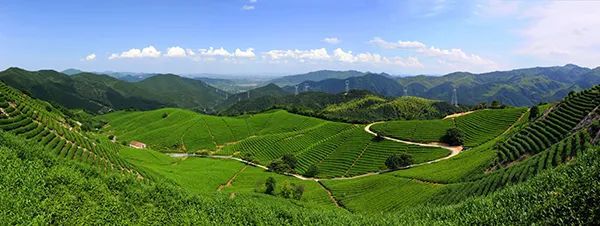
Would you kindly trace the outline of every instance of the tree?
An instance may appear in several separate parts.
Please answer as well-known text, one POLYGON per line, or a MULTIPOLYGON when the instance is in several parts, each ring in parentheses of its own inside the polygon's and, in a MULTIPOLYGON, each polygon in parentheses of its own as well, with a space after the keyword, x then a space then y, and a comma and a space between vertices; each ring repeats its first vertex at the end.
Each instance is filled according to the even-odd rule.
POLYGON ((110 135, 109 134, 108 139, 112 141, 115 137, 114 135, 110 135))
POLYGON ((532 121, 536 119, 539 115, 539 106, 537 105, 533 106, 530 109, 529 121, 532 121))
POLYGON ((388 168, 393 170, 408 166, 412 164, 413 163, 412 156, 409 154, 404 152, 400 152, 402 153, 392 155, 387 158, 385 162, 385 164, 388 168))
POLYGON ((495 100, 493 102, 492 100, 491 107, 492 108, 500 108, 500 104, 501 105, 499 101, 495 100))
POLYGON ((168 117, 168 112, 167 114, 166 112, 162 114, 162 118, 164 119, 164 118, 168 117))
POLYGON ((453 146, 458 146, 463 144, 464 142, 464 135, 462 131, 460 129, 456 128, 451 128, 447 130, 445 135, 442 137, 442 141, 447 144, 453 146))
POLYGON ((315 165, 311 165, 311 167, 310 165, 308 169, 304 174, 304 176, 309 177, 315 177, 319 172, 319 170, 317 166, 315 165))
POLYGON ((294 187, 293 198, 297 200, 300 200, 303 194, 304 190, 304 185, 298 185, 294 187))
POLYGON ((276 182, 274 178, 272 177, 268 177, 265 183, 266 190, 265 191, 266 195, 267 194, 273 195, 276 187, 276 182))
POLYGON ((297 164, 297 159, 294 155, 290 154, 286 154, 282 157, 282 161, 290 167, 291 169, 295 169, 295 168, 297 164))
POLYGON ((286 163, 282 160, 281 159, 277 159, 273 161, 268 165, 269 170, 274 172, 283 173, 289 173, 293 172, 293 169, 286 163))

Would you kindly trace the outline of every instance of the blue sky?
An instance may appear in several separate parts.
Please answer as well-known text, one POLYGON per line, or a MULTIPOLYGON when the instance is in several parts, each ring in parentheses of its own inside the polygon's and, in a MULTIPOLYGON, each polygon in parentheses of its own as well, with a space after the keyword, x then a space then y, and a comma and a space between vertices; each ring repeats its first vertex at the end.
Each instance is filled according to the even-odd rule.
POLYGON ((352 0, 338 1, 316 0, 272 0, 148 1, 109 0, 101 1, 24 1, 0 0, 0 68, 16 66, 32 70, 77 68, 92 71, 109 71, 240 74, 254 75, 291 74, 323 69, 372 71, 396 74, 441 74, 457 71, 481 72, 522 67, 557 65, 573 63, 589 67, 599 66, 600 48, 600 2, 500 1, 460 1, 442 0, 420 1, 352 0))

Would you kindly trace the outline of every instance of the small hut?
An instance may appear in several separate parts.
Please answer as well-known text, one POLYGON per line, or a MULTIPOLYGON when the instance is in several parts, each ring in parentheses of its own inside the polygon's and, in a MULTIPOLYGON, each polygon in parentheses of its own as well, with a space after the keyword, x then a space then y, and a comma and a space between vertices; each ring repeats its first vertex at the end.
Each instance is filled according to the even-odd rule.
POLYGON ((146 148, 146 144, 143 143, 138 141, 131 141, 129 145, 130 147, 138 149, 144 149, 146 148))

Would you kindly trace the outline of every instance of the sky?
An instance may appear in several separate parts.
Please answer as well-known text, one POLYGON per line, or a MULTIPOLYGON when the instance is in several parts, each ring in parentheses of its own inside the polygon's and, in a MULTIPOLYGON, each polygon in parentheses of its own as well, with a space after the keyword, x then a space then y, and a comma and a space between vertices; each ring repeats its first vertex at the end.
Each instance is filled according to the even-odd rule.
POLYGON ((398 75, 423 74, 439 75, 457 71, 482 72, 528 67, 562 65, 570 63, 593 68, 600 65, 600 1, 472 1, 426 0, 403 1, 381 0, 212 0, 202 1, 164 0, 160 1, 142 0, 65 1, 61 0, 0 0, 0 69, 19 67, 30 70, 75 68, 87 71, 113 71, 190 74, 203 73, 245 75, 253 76, 293 74, 325 69, 382 72, 398 75))

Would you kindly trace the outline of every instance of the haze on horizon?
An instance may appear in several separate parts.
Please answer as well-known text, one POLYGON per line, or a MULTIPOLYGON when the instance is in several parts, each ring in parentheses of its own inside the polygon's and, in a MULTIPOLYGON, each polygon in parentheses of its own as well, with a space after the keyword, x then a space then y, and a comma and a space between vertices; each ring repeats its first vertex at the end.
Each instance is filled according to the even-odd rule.
POLYGON ((121 1, 113 0, 97 2, 65 1, 45 1, 27 2, 12 0, 3 0, 0 6, 0 69, 16 66, 31 70, 75 68, 88 71, 128 71, 135 72, 193 74, 203 73, 249 75, 293 74, 325 69, 382 72, 393 74, 441 74, 457 71, 482 72, 536 66, 562 65, 572 63, 592 68, 598 66, 600 51, 600 2, 586 1, 461 1, 441 0, 400 2, 356 0, 343 1, 295 0, 177 1, 121 1))

